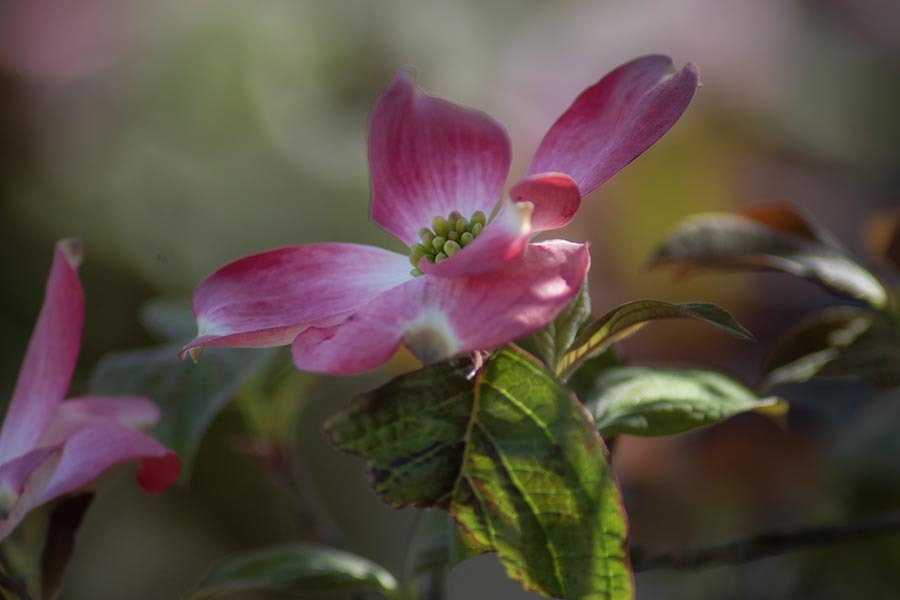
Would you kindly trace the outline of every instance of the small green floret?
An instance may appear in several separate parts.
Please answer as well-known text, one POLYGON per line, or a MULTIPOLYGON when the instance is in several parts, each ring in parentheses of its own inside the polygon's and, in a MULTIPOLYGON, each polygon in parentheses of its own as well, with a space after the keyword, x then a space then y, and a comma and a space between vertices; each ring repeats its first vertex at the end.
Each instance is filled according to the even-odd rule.
POLYGON ((432 229, 424 228, 420 229, 418 233, 423 242, 413 244, 410 250, 409 260, 413 267, 410 274, 417 276, 423 273, 418 267, 422 257, 431 263, 437 263, 447 259, 460 251, 474 240, 483 229, 486 224, 486 217, 484 211, 476 211, 469 220, 456 211, 452 211, 447 218, 436 216, 432 221, 432 229))
POLYGON ((447 219, 438 216, 433 219, 432 224, 432 228, 437 236, 444 236, 448 233, 450 229, 450 225, 447 219))

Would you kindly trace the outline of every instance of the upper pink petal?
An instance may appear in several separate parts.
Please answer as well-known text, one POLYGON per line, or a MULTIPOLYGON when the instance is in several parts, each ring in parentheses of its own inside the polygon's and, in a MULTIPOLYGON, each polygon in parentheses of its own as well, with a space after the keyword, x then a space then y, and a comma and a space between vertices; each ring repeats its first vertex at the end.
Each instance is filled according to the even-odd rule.
POLYGON ((554 124, 543 139, 529 169, 529 174, 552 172, 567 173, 576 181, 583 197, 594 190, 646 150, 672 127, 687 107, 699 84, 699 71, 695 65, 689 63, 676 73, 671 59, 665 56, 646 56, 618 67, 596 84, 584 91, 554 124))
POLYGON ((516 259, 523 253, 532 231, 530 216, 532 211, 530 207, 508 201, 504 201, 497 215, 471 243, 446 260, 438 263, 431 263, 424 259, 420 261, 419 267, 424 273, 444 277, 471 276, 498 270, 511 261, 516 259))
POLYGON ((572 219, 580 206, 581 196, 576 182, 568 175, 561 173, 544 173, 529 176, 521 180, 510 189, 510 198, 516 202, 529 202, 534 206, 531 218, 532 228, 536 231, 544 231, 560 228, 568 224, 572 219))
POLYGON ((430 226, 434 216, 446 217, 454 210, 469 218, 479 209, 489 215, 500 194, 510 166, 510 143, 504 129, 487 115, 426 95, 417 89, 409 73, 401 71, 376 103, 369 127, 368 149, 372 193, 370 215, 376 223, 408 245, 418 242, 418 230, 430 226))
POLYGON ((0 463, 31 450, 44 430, 54 417, 58 406, 64 397, 70 383, 80 349, 84 308, 82 289, 75 269, 80 258, 80 248, 76 241, 66 240, 57 244, 42 308, 34 331, 30 340, 0 436, 0 463))
POLYGON ((198 326, 198 337, 184 347, 182 354, 190 348, 205 346, 263 347, 289 344, 299 332, 312 325, 328 324, 339 321, 349 311, 367 302, 385 290, 411 278, 408 257, 376 247, 338 243, 323 243, 282 248, 243 258, 220 269, 201 282, 194 295, 193 308, 198 326))
POLYGON ((473 277, 445 278, 425 275, 387 292, 360 309, 339 325, 325 328, 312 328, 298 336, 292 347, 294 361, 299 369, 335 374, 352 374, 374 368, 386 362, 401 344, 405 344, 424 363, 436 362, 467 351, 491 349, 527 335, 550 322, 575 295, 587 272, 590 261, 587 246, 559 240, 529 245, 521 257, 501 271, 473 277))

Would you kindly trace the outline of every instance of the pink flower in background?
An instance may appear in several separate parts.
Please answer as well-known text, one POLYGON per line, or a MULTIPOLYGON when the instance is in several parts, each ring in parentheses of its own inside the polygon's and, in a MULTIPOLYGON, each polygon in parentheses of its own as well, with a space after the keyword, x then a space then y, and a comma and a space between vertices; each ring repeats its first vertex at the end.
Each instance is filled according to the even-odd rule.
POLYGON ((409 255, 354 244, 326 243, 294 246, 250 256, 223 267, 201 283, 192 299, 199 335, 182 350, 195 353, 204 346, 260 347, 292 344, 293 359, 299 369, 347 375, 373 368, 387 361, 402 343, 426 364, 472 350, 491 349, 529 334, 550 322, 575 295, 590 266, 587 246, 560 240, 528 243, 534 233, 563 227, 572 219, 583 197, 616 173, 661 137, 684 112, 698 84, 698 70, 690 64, 675 73, 668 57, 648 56, 622 66, 583 93, 550 129, 537 151, 526 178, 513 185, 489 222, 510 170, 510 145, 505 130, 488 116, 421 93, 403 71, 377 101, 370 123, 368 145, 372 190, 370 218, 409 247, 409 255))
POLYGON ((73 373, 80 347, 83 321, 83 294, 75 269, 80 258, 76 242, 62 241, 57 246, 42 309, 28 348, 0 435, 0 540, 6 537, 31 509, 90 483, 110 467, 127 461, 141 460, 138 482, 149 493, 161 493, 177 480, 180 470, 179 458, 158 442, 134 428, 153 425, 159 418, 158 408, 146 398, 88 396, 63 401, 73 373))

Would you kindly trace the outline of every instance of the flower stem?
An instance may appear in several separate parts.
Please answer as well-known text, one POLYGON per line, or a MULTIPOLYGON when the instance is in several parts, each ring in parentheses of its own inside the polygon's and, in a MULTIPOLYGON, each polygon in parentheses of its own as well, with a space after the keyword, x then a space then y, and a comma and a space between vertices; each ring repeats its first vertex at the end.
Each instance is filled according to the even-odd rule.
POLYGON ((14 598, 18 600, 33 600, 28 591, 24 580, 17 576, 9 560, 0 547, 0 588, 14 594, 14 598))

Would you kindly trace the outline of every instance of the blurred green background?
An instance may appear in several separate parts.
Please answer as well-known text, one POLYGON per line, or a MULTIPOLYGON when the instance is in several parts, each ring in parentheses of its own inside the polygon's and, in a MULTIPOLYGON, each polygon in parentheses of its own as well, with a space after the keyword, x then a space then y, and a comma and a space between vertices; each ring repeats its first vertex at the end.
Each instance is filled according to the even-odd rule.
MULTIPOLYGON (((753 385, 761 357, 785 328, 803 314, 838 301, 801 282, 778 276, 704 276, 684 283, 642 268, 651 250, 679 220, 697 211, 734 209, 757 202, 786 201, 814 216, 881 273, 870 233, 900 202, 900 4, 890 0, 497 1, 260 1, 0 0, 0 264, 6 280, 0 300, 0 398, 8 399, 40 304, 55 239, 81 236, 87 251, 81 271, 88 307, 84 345, 72 394, 83 392, 92 366, 107 353, 155 343, 136 318, 142 303, 163 296, 188 304, 192 288, 207 273, 240 256, 288 244, 336 240, 400 246, 367 220, 368 187, 365 138, 369 109, 399 67, 413 67, 427 92, 484 110, 506 125, 514 144, 513 179, 523 173, 542 134, 580 91, 617 65, 645 53, 663 53, 699 64, 704 84, 683 119, 661 142, 586 200, 577 219, 560 237, 592 241, 592 294, 596 313, 636 297, 719 302, 758 336, 758 344, 737 341, 695 324, 656 325, 625 346, 634 362, 702 366, 727 370, 753 385)), ((794 406, 786 424, 750 414, 705 431, 669 439, 622 439, 615 455, 635 538, 650 543, 715 541, 779 525, 834 520, 900 503, 900 398, 877 397, 859 384, 813 384, 782 390, 794 406)), ((212 424, 188 485, 155 499, 143 496, 128 476, 111 477, 86 519, 64 599, 177 599, 214 560, 234 552, 309 535, 245 442, 248 434, 240 412, 232 405, 212 424)), ((399 571, 414 512, 388 510, 366 487, 361 461, 330 451, 319 432, 320 421, 354 395, 409 364, 402 358, 380 373, 354 379, 302 378, 296 419, 287 426, 311 496, 331 520, 339 543, 399 571)), ((900 542, 885 539, 696 573, 653 572, 637 576, 638 598, 895 598, 900 596, 900 542)), ((491 557, 483 557, 461 566, 450 578, 451 598, 527 598, 491 557)))

